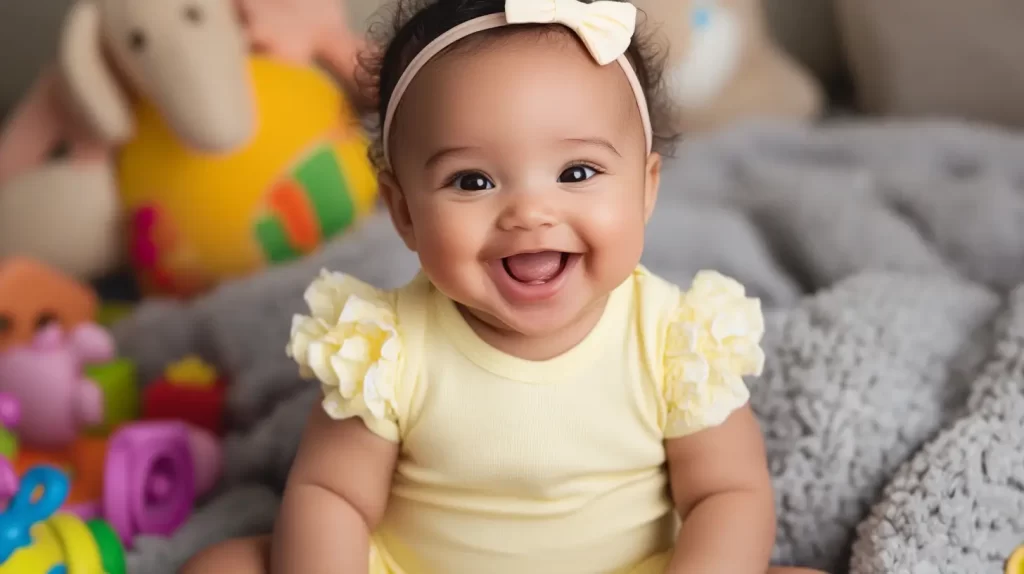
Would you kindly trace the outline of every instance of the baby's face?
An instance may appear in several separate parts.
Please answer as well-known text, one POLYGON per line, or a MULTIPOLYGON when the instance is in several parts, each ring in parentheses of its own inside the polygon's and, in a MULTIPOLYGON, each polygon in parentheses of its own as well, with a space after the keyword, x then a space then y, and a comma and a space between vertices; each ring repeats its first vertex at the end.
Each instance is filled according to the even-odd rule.
POLYGON ((419 254, 424 272, 441 291, 490 325, 532 336, 545 335, 570 326, 591 311, 635 269, 642 251, 645 224, 655 202, 660 162, 656 154, 648 156, 637 103, 619 65, 598 66, 573 36, 525 32, 471 43, 432 61, 417 75, 399 107, 392 134, 394 177, 381 176, 396 225, 408 245, 419 254))

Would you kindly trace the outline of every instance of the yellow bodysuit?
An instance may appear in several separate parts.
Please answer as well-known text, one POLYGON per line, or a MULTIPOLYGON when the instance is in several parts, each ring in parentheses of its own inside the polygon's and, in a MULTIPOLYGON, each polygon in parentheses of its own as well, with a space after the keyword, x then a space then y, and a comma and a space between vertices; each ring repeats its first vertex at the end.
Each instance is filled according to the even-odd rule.
POLYGON ((664 572, 675 537, 675 512, 669 495, 664 441, 720 424, 750 397, 742 377, 760 373, 764 357, 759 345, 764 328, 759 300, 746 297, 742 285, 715 272, 700 272, 686 293, 640 267, 611 294, 599 323, 579 345, 550 361, 529 361, 502 353, 479 339, 452 302, 421 276, 394 292, 377 290, 346 275, 324 272, 305 293, 312 314, 295 318, 288 351, 305 375, 319 378, 324 392, 323 407, 335 420, 359 416, 373 433, 402 445, 386 514, 372 541, 370 574, 575 574, 664 572))

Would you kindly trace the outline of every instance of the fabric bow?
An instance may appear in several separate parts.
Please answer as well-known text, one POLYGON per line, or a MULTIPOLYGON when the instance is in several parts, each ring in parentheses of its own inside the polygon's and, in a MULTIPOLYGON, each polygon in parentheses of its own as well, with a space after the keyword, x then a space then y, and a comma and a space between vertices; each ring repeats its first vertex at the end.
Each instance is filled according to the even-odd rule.
POLYGON ((635 29, 637 9, 632 3, 609 0, 598 0, 588 4, 577 0, 506 0, 505 9, 506 19, 509 24, 545 24, 554 23, 563 25, 573 30, 580 38, 598 64, 604 65, 616 60, 619 56, 623 55, 629 46, 635 29))

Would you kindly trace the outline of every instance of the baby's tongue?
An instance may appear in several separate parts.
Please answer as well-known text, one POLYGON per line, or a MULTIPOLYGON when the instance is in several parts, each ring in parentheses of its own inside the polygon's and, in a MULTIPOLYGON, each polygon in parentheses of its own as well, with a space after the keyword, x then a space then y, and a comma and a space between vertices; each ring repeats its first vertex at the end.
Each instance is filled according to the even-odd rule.
POLYGON ((562 254, 554 251, 522 254, 512 256, 505 258, 505 264, 508 271, 513 278, 524 283, 532 283, 550 280, 559 273, 562 262, 562 254))

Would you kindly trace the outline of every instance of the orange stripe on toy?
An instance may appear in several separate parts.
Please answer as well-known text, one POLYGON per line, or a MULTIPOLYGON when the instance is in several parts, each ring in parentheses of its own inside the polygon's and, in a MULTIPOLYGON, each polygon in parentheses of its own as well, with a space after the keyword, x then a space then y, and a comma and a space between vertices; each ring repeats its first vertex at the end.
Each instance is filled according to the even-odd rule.
POLYGON ((269 194, 268 202, 270 209, 278 215, 293 247, 297 250, 303 252, 313 251, 320 243, 320 232, 316 217, 302 187, 296 182, 288 180, 277 183, 269 194))

